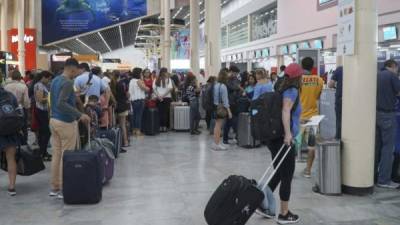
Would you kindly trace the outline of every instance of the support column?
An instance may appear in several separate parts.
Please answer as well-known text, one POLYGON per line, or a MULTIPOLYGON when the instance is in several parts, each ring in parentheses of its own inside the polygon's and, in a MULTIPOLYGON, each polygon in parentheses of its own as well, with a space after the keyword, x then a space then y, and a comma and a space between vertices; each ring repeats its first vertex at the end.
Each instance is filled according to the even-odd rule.
POLYGON ((24 38, 25 32, 24 34, 25 24, 25 1, 23 0, 19 0, 17 1, 18 19, 18 56, 19 66, 19 70, 23 77, 25 74, 25 43, 24 38))
POLYGON ((170 4, 170 0, 161 0, 161 5, 162 17, 164 20, 163 34, 164 38, 162 44, 162 49, 163 47, 162 54, 162 63, 163 67, 166 67, 170 72, 171 68, 171 61, 170 63, 171 55, 171 19, 170 4))
POLYGON ((205 62, 206 77, 211 76, 217 76, 221 68, 221 40, 220 33, 221 27, 221 8, 220 1, 212 0, 205 0, 205 10, 206 20, 205 24, 206 38, 206 57, 205 55, 206 63, 205 62))
POLYGON ((343 148, 342 154, 343 190, 346 193, 358 195, 372 194, 374 183, 374 162, 375 140, 376 103, 377 81, 377 36, 378 26, 377 1, 373 0, 356 0, 356 6, 355 10, 356 16, 355 39, 355 56, 343 56, 344 73, 343 88, 342 134, 343 148))
POLYGON ((0 29, 1 35, 0 40, 1 38, 1 44, 0 49, 4 51, 8 51, 7 41, 8 23, 8 0, 2 0, 0 1, 1 5, 1 19, 0 17, 1 22, 0 29))
POLYGON ((197 78, 200 74, 199 55, 199 37, 200 35, 199 30, 200 8, 198 1, 199 0, 190 0, 190 42, 191 42, 190 46, 191 58, 190 57, 191 63, 191 69, 194 74, 195 74, 197 78))

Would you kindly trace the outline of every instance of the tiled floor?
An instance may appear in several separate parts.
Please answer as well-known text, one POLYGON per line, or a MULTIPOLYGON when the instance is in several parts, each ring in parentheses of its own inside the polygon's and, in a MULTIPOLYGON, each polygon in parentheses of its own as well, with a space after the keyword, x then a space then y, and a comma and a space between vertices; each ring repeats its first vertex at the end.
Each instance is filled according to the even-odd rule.
MULTIPOLYGON (((116 173, 111 183, 104 188, 102 202, 96 205, 84 206, 66 206, 60 201, 48 197, 49 185, 49 169, 39 174, 29 177, 18 177, 17 184, 18 195, 12 198, 6 194, 7 178, 6 173, 0 171, 0 225, 185 225, 206 225, 203 213, 206 204, 211 194, 224 178, 231 174, 241 174, 248 177, 259 178, 270 161, 270 156, 266 148, 252 149, 244 149, 233 146, 231 151, 223 152, 214 152, 209 149, 210 137, 206 135, 193 137, 186 133, 171 133, 153 137, 146 137, 140 140, 135 139, 132 146, 127 154, 121 155, 116 164, 116 173)), ((311 181, 300 176, 300 171, 304 168, 304 164, 298 164, 294 182, 291 209, 302 217, 300 224, 309 225, 400 225, 400 191, 376 190, 376 194, 366 197, 345 196, 334 197, 322 196, 311 192, 311 181)), ((274 221, 262 219, 255 214, 249 221, 248 225, 275 224, 274 221)))

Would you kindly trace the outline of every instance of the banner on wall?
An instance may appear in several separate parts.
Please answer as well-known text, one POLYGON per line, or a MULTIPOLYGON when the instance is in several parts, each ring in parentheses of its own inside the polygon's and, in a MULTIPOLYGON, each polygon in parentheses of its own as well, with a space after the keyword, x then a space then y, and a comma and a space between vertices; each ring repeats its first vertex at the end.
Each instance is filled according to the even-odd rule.
POLYGON ((173 35, 173 40, 171 46, 171 54, 172 59, 190 59, 190 30, 188 29, 184 29, 177 32, 173 35))
MULTIPOLYGON (((32 70, 36 69, 36 51, 37 47, 36 42, 36 30, 34 29, 27 29, 26 27, 25 32, 24 38, 25 46, 25 66, 26 70, 32 70)), ((8 31, 8 46, 11 53, 18 59, 18 30, 16 29, 12 29, 8 31)))
POLYGON ((338 3, 338 26, 337 49, 337 54, 340 56, 345 56, 354 55, 355 41, 355 0, 339 0, 338 3))
POLYGON ((84 33, 92 31, 129 20, 147 15, 147 0, 42 0, 42 38, 43 44, 47 44, 84 33))

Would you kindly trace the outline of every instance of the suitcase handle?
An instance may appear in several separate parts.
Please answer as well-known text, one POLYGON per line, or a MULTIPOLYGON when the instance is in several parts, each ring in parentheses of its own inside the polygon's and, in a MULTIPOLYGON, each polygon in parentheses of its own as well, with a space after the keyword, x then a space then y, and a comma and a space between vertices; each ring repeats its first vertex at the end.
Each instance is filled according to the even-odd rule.
MULTIPOLYGON (((287 150, 280 161, 279 162, 275 169, 272 172, 269 177, 266 181, 262 187, 262 190, 264 190, 272 179, 276 173, 287 156, 291 150, 293 146, 289 146, 287 150)), ((267 169, 259 181, 258 184, 261 184, 268 174, 271 169, 273 168, 274 164, 277 160, 285 148, 286 147, 288 147, 284 143, 273 160, 271 164, 267 169)))

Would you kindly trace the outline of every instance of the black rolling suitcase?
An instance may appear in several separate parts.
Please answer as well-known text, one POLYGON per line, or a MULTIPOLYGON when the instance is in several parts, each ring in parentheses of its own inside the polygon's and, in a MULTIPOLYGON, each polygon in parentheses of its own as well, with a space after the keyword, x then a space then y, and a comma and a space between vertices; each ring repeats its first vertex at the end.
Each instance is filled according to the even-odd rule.
POLYGON ((275 158, 258 183, 254 180, 248 179, 242 176, 232 175, 225 179, 213 194, 206 207, 204 214, 206 221, 208 225, 244 225, 260 205, 264 199, 264 194, 262 190, 269 188, 268 184, 271 180, 286 157, 291 150, 291 147, 287 148, 286 149, 284 144, 275 158), (274 164, 283 151, 285 152, 275 169, 274 168, 266 181, 264 180, 273 167, 274 164))
MULTIPOLYGON (((63 189, 64 203, 69 204, 96 204, 100 202, 102 198, 102 191, 105 174, 105 167, 102 155, 104 153, 104 149, 99 146, 92 146, 90 140, 90 132, 88 132, 88 145, 85 149, 71 150, 65 151, 63 155, 63 189)), ((77 141, 77 146, 80 147, 79 141, 77 141)))
POLYGON ((154 108, 148 108, 146 107, 143 114, 142 123, 142 132, 146 135, 153 136, 159 134, 160 126, 159 116, 158 109, 154 108))

